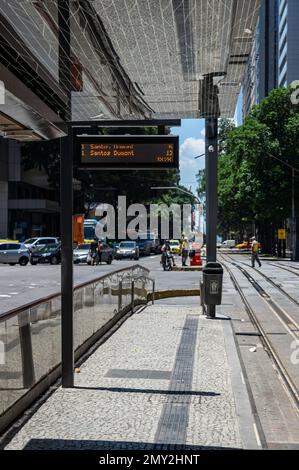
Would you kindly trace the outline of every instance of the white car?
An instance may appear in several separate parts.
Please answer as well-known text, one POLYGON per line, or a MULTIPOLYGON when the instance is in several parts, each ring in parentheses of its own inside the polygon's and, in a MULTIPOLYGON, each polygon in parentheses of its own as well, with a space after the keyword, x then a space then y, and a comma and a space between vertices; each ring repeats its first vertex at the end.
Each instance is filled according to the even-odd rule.
POLYGON ((234 240, 225 240, 221 245, 222 248, 234 248, 236 245, 236 241, 234 240))
POLYGON ((37 237, 35 238, 31 238, 23 242, 25 246, 30 252, 34 252, 48 245, 52 245, 60 243, 57 237, 37 237))

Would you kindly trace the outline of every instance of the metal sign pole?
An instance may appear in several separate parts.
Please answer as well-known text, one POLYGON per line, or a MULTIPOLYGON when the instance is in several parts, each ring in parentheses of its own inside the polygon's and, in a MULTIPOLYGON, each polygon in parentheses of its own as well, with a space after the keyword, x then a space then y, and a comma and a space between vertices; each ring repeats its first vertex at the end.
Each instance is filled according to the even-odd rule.
MULTIPOLYGON (((67 136, 61 139, 60 193, 61 215, 61 319, 62 363, 62 387, 66 388, 74 386, 74 377, 73 372, 74 368, 73 333, 73 150, 72 145, 73 135, 71 126, 67 126, 67 136)), ((68 122, 71 118, 71 67, 70 0, 58 0, 59 47, 59 80, 65 91, 67 97, 67 101, 65 117, 68 122)))
POLYGON ((295 202, 295 170, 296 169, 292 168, 292 209, 291 230, 291 244, 292 254, 291 259, 292 261, 296 261, 297 257, 297 253, 296 240, 297 235, 296 233, 297 229, 296 225, 297 225, 296 221, 295 202))
POLYGON ((70 128, 68 136, 62 139, 61 150, 61 317, 62 339, 62 387, 66 388, 73 387, 74 383, 74 376, 73 372, 74 368, 73 328, 73 166, 72 143, 72 132, 70 128))
MULTIPOLYGON (((207 262, 216 262, 217 255, 216 254, 217 219, 217 205, 218 201, 217 190, 217 172, 218 150, 218 118, 206 118, 205 125, 205 138, 206 150, 205 154, 206 164, 206 248, 207 246, 206 255, 207 262)), ((207 305, 207 313, 208 317, 215 318, 215 305, 207 305)))

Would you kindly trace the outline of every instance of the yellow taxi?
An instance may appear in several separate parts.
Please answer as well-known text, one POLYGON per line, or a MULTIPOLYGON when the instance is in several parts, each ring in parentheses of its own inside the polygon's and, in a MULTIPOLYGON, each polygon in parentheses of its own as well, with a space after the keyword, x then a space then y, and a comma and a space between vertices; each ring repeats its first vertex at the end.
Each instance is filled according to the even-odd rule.
MULTIPOLYGON (((242 249, 246 250, 247 248, 247 250, 251 249, 251 244, 252 246, 251 242, 246 241, 242 241, 244 242, 236 245, 236 249, 242 250, 242 249)), ((259 242, 258 245, 259 249, 261 248, 261 244, 259 242)))
POLYGON ((169 241, 170 249, 171 253, 174 254, 180 255, 181 253, 181 245, 179 240, 171 240, 169 241))
POLYGON ((18 240, 6 239, 0 239, 0 243, 19 243, 19 242, 18 240))

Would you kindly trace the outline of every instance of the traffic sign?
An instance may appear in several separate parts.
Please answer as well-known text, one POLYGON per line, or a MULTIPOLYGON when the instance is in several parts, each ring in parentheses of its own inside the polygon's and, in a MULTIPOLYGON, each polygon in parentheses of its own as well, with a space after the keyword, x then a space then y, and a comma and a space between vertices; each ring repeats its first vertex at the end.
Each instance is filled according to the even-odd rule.
POLYGON ((179 160, 178 156, 179 146, 179 140, 178 136, 122 136, 103 136, 77 135, 75 138, 75 155, 79 168, 84 169, 114 169, 121 170, 144 169, 161 169, 178 168, 179 160))
POLYGON ((286 240, 286 229, 278 229, 278 239, 281 240, 286 240))

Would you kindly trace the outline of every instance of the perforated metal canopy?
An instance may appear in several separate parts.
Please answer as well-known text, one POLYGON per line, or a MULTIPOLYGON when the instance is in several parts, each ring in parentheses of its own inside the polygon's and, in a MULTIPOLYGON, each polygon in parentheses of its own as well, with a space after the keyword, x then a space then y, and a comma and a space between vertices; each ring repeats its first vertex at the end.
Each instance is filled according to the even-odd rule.
MULTIPOLYGON (((72 0, 71 7, 72 78, 77 87, 72 90, 72 119, 76 121, 98 119, 148 119, 193 118, 215 116, 232 117, 252 44, 260 0, 90 0, 78 1, 72 0)), ((2 47, 0 58, 0 78, 5 75, 8 100, 0 106, 0 112, 7 118, 12 118, 26 130, 32 130, 35 138, 49 138, 60 135, 58 123, 63 120, 67 97, 59 78, 58 57, 58 9, 56 0, 32 1, 8 0, 0 3, 0 38, 2 47)), ((0 131, 5 132, 5 125, 0 122, 0 131)))

